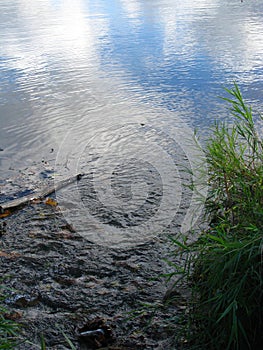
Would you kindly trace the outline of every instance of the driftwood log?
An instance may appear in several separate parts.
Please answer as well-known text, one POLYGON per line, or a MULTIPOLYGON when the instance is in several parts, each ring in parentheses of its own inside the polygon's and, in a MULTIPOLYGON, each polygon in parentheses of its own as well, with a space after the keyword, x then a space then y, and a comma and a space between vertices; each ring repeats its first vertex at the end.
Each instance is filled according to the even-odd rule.
POLYGON ((45 187, 43 189, 25 196, 12 200, 5 202, 0 204, 0 212, 2 213, 6 210, 10 210, 12 211, 21 207, 35 200, 44 198, 58 190, 65 187, 70 184, 76 181, 80 180, 83 175, 84 174, 78 174, 63 180, 59 181, 58 182, 45 187))

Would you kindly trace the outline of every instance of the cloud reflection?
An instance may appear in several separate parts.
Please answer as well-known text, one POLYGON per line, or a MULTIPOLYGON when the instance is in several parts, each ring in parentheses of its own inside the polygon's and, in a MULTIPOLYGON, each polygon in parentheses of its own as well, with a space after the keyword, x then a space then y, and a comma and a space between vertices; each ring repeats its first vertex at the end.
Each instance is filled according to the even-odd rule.
MULTIPOLYGON (((0 99, 3 103, 1 117, 2 129, 11 130, 22 143, 23 147, 27 147, 27 138, 33 138, 32 144, 45 133, 60 141, 70 123, 90 117, 90 110, 124 101, 123 105, 129 112, 131 103, 137 103, 135 94, 152 106, 158 105, 178 113, 196 126, 209 124, 219 110, 216 96, 222 92, 222 85, 226 85, 235 80, 243 87, 250 90, 251 97, 259 99, 262 88, 263 27, 262 16, 263 5, 260 0, 244 3, 215 0, 177 0, 163 0, 155 1, 133 0, 108 1, 102 0, 2 0, 0 4, 1 66, 1 92, 0 99)), ((101 114, 111 118, 110 109, 101 114)), ((9 145, 11 138, 5 137, 9 145)))

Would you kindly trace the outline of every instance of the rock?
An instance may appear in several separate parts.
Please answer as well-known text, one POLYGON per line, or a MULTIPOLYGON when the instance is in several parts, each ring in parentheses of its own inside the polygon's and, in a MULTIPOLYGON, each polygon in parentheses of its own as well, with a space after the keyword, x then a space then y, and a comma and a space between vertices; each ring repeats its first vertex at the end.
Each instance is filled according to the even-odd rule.
POLYGON ((10 298, 5 299, 5 303, 19 307, 23 307, 34 306, 38 304, 40 300, 40 296, 39 295, 35 296, 33 296, 26 294, 23 295, 19 294, 14 294, 9 297, 10 298))
POLYGON ((90 348, 94 349, 98 349, 102 347, 108 346, 113 343, 114 338, 112 328, 107 325, 105 320, 102 318, 98 317, 88 322, 82 327, 78 330, 79 337, 80 339, 80 343, 84 344, 90 348))

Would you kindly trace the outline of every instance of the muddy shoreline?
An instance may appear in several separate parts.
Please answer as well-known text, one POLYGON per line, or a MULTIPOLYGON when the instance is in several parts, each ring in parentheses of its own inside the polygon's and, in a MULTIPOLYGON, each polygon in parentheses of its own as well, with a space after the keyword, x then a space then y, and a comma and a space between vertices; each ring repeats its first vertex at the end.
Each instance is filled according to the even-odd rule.
POLYGON ((42 202, 26 206, 9 217, 1 219, 0 246, 1 274, 5 288, 7 316, 14 319, 22 325, 21 332, 22 343, 16 349, 40 349, 40 336, 43 335, 48 349, 70 349, 64 335, 69 338, 77 349, 176 349, 175 340, 176 324, 170 319, 179 316, 185 306, 179 303, 166 304, 166 294, 170 287, 161 275, 172 270, 163 259, 170 259, 173 248, 168 238, 163 235, 144 244, 127 249, 105 247, 89 242, 77 233, 65 220, 58 207, 47 205, 42 202), (104 336, 81 337, 79 332, 97 329, 103 327, 104 336))

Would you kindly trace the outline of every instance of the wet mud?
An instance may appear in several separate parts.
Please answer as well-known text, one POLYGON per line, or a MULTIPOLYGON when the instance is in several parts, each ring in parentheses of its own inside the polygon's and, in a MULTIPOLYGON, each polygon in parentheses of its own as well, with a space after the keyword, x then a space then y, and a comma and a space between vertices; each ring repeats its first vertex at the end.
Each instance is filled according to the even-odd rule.
POLYGON ((179 303, 168 303, 166 296, 171 286, 162 275, 172 271, 165 259, 171 260, 172 246, 164 235, 155 238, 145 244, 128 248, 118 248, 106 247, 91 243, 77 233, 65 220, 58 207, 41 202, 26 206, 0 221, 0 254, 2 286, 5 297, 3 302, 6 309, 6 316, 21 324, 21 343, 16 349, 40 349, 40 338, 44 337, 47 349, 70 349, 69 340, 78 349, 177 349, 175 342, 176 325, 172 319, 178 317, 184 306, 179 303))

